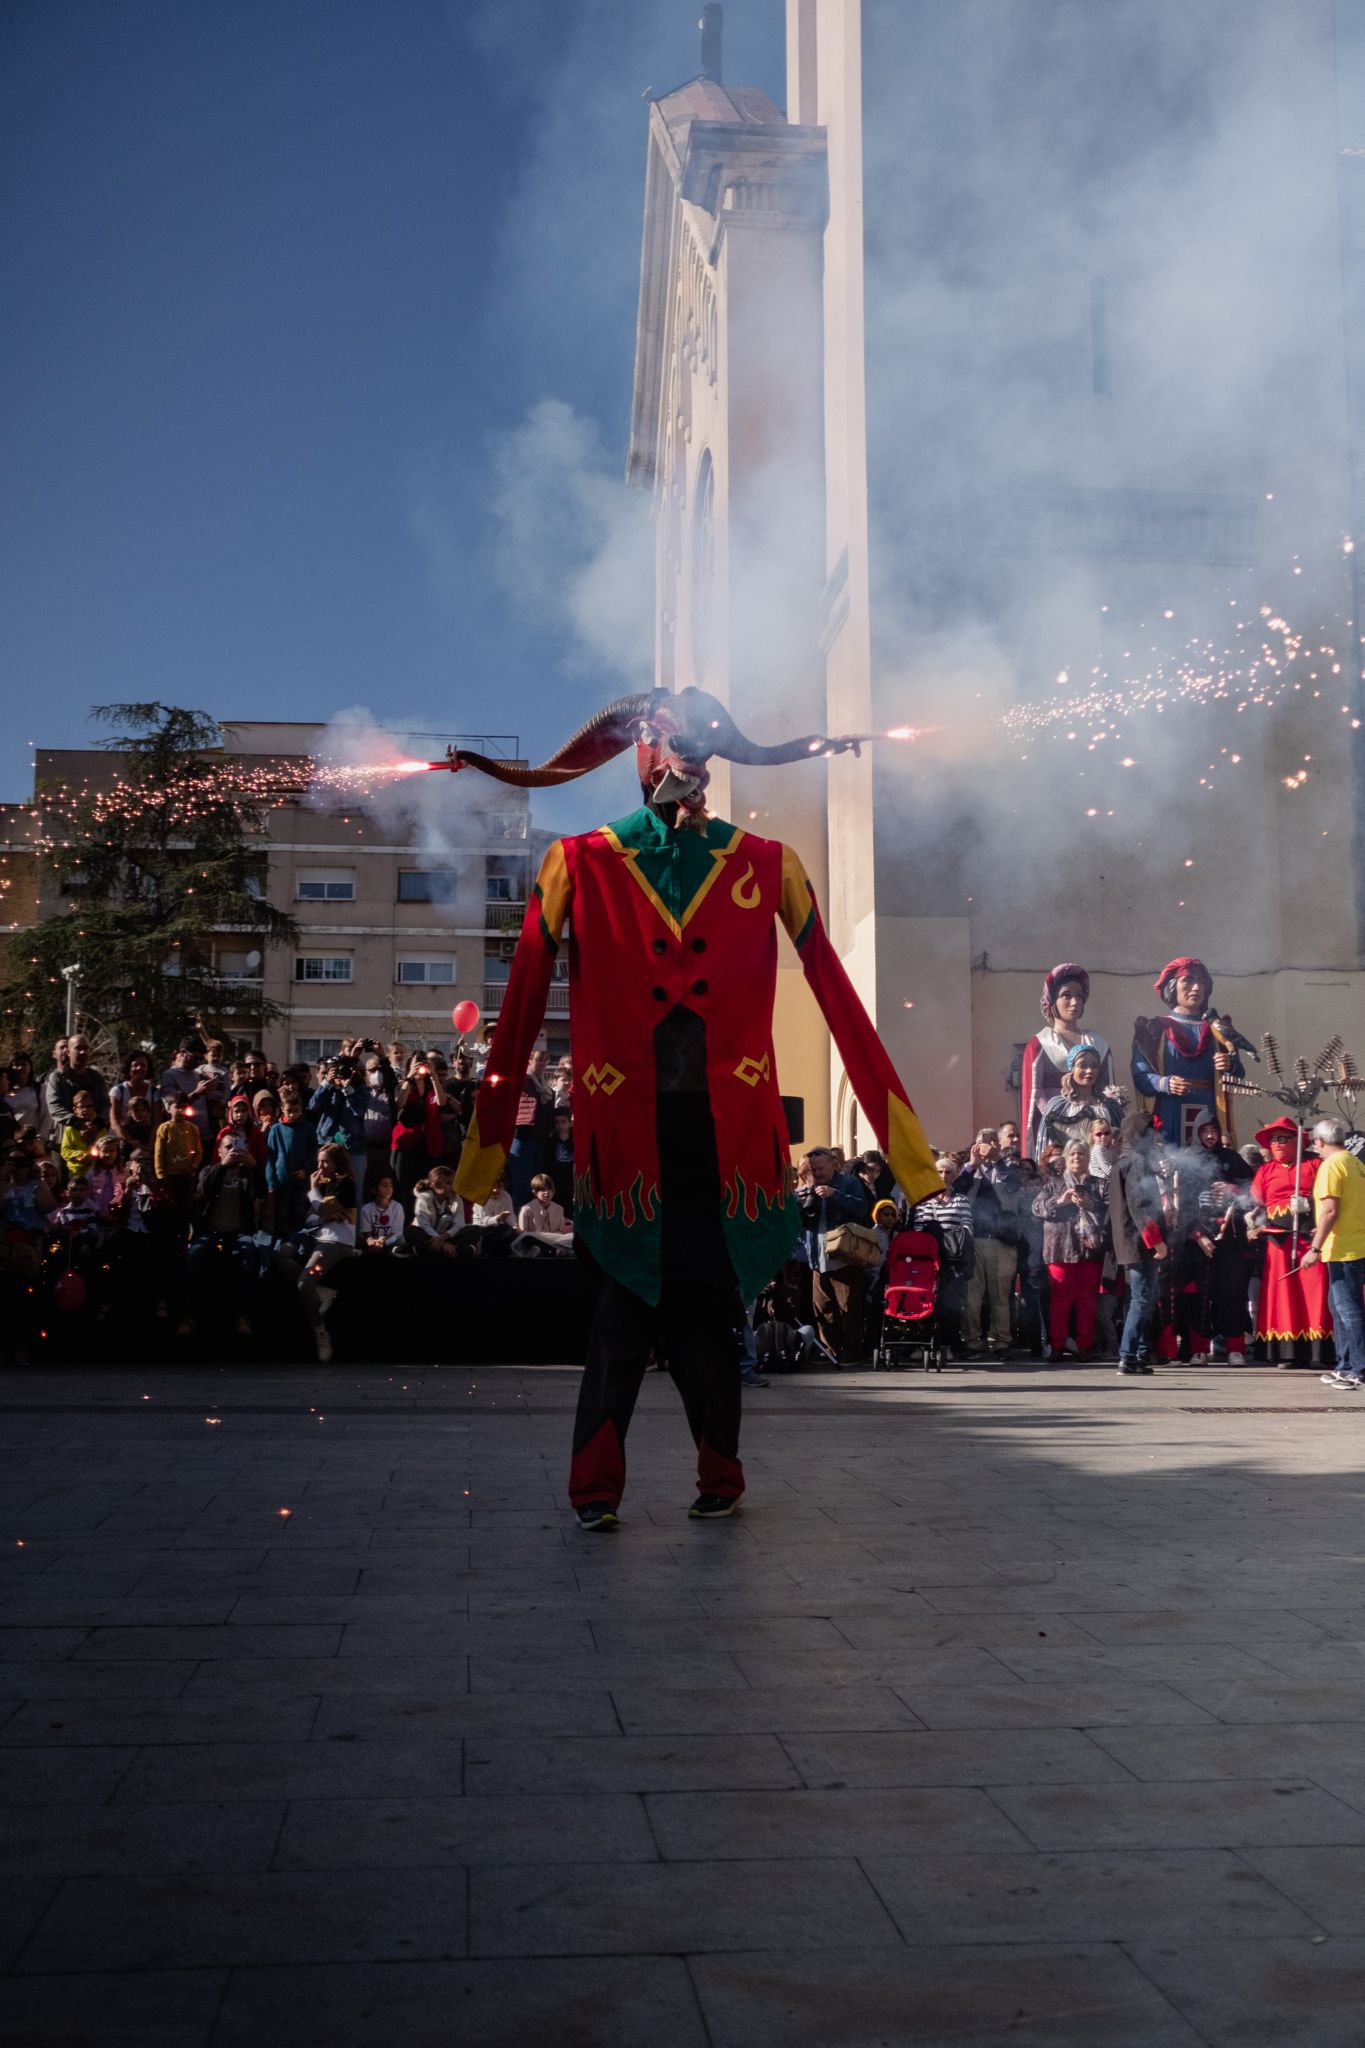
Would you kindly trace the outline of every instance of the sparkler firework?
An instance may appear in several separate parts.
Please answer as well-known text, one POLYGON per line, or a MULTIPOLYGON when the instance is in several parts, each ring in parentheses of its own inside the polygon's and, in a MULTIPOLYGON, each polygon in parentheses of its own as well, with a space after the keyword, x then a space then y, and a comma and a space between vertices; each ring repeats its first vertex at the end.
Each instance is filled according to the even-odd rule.
MULTIPOLYGON (((1341 622, 1331 640, 1311 636, 1273 606, 1230 599, 1230 635, 1221 646, 1210 637, 1191 639, 1144 671, 1117 675, 1096 663, 1085 688, 1009 705, 987 721, 1025 760, 1041 742, 1075 747, 1077 756, 1106 749, 1112 766, 1139 768, 1142 750, 1118 752, 1130 720, 1185 708, 1221 707, 1231 720, 1292 698, 1360 727, 1357 662, 1347 671, 1342 649, 1356 641, 1354 621, 1341 622)), ((409 778, 465 767, 454 748, 441 760, 402 756, 395 750, 391 758, 346 764, 300 756, 250 763, 226 754, 168 790, 123 779, 56 784, 39 789, 29 810, 35 849, 48 856, 135 832, 150 820, 193 843, 197 828, 230 809, 250 815, 308 801, 359 806, 409 778)), ((939 734, 980 736, 980 714, 947 724, 907 724, 810 743, 811 754, 825 756, 882 741, 915 744, 939 734)), ((1197 777, 1200 787, 1211 792, 1216 775, 1241 765, 1243 753, 1230 741, 1197 777)), ((1313 755, 1301 752, 1278 779, 1291 795, 1308 786, 1313 755)), ((1070 682, 1071 670, 1059 669, 1058 684, 1070 682)), ((1355 546, 1347 535, 1342 552, 1355 546)))

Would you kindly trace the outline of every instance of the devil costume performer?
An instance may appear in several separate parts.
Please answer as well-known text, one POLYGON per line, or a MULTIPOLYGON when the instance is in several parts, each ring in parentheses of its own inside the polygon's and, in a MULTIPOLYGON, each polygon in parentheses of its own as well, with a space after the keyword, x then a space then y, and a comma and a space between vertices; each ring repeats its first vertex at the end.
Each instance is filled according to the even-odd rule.
POLYGON ((645 804, 625 818, 550 846, 526 913, 493 1045, 455 1183, 463 1197, 480 1201, 501 1172, 513 1134, 518 1083, 542 1019, 554 962, 568 926, 570 1009, 575 1078, 574 1203, 576 1241, 603 1276, 577 1411, 569 1492, 584 1527, 611 1527, 625 1483, 624 1441, 651 1347, 665 1360, 678 1386, 697 1447, 699 1495, 693 1514, 727 1515, 745 1488, 738 1452, 740 1384, 733 1333, 737 1293, 750 1300, 788 1258, 799 1229, 772 1040, 779 920, 793 943, 863 1107, 909 1202, 922 1199, 942 1186, 913 1108, 825 932, 810 881, 794 851, 704 812, 709 755, 753 763, 792 761, 855 744, 813 736, 770 749, 748 743, 716 700, 693 689, 623 700, 602 713, 542 769, 519 769, 469 756, 462 764, 535 786, 570 780, 636 741, 645 804))
POLYGON ((1252 1199, 1265 1208, 1265 1261, 1257 1312, 1256 1336, 1272 1346, 1304 1339, 1317 1346, 1333 1327, 1324 1265, 1302 1266, 1302 1255, 1312 1240, 1314 1225, 1311 1197, 1320 1161, 1316 1156, 1303 1157, 1299 1127, 1287 1116, 1282 1116, 1256 1133, 1256 1142, 1270 1155, 1253 1176, 1252 1199), (1294 1229, 1294 1198, 1301 1201, 1297 1238, 1294 1229))
POLYGON ((1209 1005, 1213 980, 1203 961, 1185 955, 1166 964, 1153 986, 1168 1010, 1164 1016, 1136 1018, 1130 1068, 1139 1104, 1153 1115, 1167 1146, 1186 1146, 1195 1142, 1195 1131, 1204 1111, 1214 1112, 1228 1141, 1235 1142, 1229 1103, 1219 1097, 1216 1055, 1227 1055, 1227 1072, 1240 1080, 1245 1072, 1223 1020, 1209 1005), (1196 1008, 1183 1008, 1176 1002, 1179 979, 1197 977, 1203 984, 1203 1000, 1196 1008), (1189 1083, 1188 1090, 1171 1088, 1174 1081, 1189 1083))
POLYGON ((1114 1084, 1113 1057, 1107 1041, 1081 1024, 1091 991, 1088 971, 1074 963, 1060 963, 1045 976, 1040 1001, 1044 1027, 1025 1044, 1021 1068, 1021 1140, 1023 1156, 1037 1160, 1048 1140, 1044 1128, 1045 1110, 1059 1097, 1070 1054, 1083 1043, 1093 1047, 1101 1063, 1095 1091, 1100 1095, 1114 1084), (1066 1006, 1070 1014, 1063 1020, 1057 1006, 1065 991, 1069 997, 1066 1006))

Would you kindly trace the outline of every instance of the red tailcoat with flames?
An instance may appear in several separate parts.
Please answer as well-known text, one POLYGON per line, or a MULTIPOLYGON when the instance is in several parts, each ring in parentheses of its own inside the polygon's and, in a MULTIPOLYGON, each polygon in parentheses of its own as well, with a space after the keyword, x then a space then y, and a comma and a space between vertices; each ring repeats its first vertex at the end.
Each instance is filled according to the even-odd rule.
POLYGON ((676 1003, 691 1009, 705 1023, 709 1096, 721 1173, 722 1229, 743 1298, 751 1299, 791 1253, 798 1225, 772 1039, 779 920, 787 931, 849 1075, 905 1196, 913 1203, 942 1185, 910 1101, 825 933, 810 880, 793 850, 715 818, 699 829, 671 829, 646 806, 617 823, 556 842, 546 854, 523 924, 503 1006, 456 1179, 457 1192, 473 1202, 487 1197, 507 1159, 526 1062, 541 1025, 554 965, 568 924, 570 1012, 574 1068, 575 1228, 603 1269, 648 1302, 658 1302, 662 1282, 654 1031, 676 1003))

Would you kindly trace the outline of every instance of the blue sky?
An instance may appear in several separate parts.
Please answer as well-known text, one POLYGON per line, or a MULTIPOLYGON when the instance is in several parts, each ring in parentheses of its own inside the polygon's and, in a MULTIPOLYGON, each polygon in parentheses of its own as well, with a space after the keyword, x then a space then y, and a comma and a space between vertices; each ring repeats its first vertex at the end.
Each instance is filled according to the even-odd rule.
MULTIPOLYGON (((0 674, 10 711, 0 749, 0 798, 21 798, 29 786, 29 745, 85 744, 90 704, 156 696, 226 716, 323 718, 358 703, 397 723, 519 732, 530 751, 547 751, 624 681, 565 621, 577 527, 642 517, 620 484, 628 412, 646 131, 645 88, 668 89, 698 69, 693 0, 326 0, 10 0, 0 23, 0 376, 8 416, 0 557, 0 674)), ((726 76, 782 94, 782 0, 732 0, 726 19, 726 76)))

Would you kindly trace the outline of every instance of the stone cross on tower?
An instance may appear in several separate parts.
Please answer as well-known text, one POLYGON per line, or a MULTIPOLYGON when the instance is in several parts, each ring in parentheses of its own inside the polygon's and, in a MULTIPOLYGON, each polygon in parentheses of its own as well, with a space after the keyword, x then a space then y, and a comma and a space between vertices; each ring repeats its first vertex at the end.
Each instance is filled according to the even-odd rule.
POLYGON ((722 45, 723 11, 719 4, 707 4, 704 8, 698 25, 701 36, 701 78, 717 83, 722 82, 722 45))

